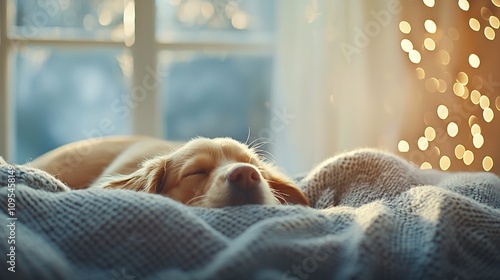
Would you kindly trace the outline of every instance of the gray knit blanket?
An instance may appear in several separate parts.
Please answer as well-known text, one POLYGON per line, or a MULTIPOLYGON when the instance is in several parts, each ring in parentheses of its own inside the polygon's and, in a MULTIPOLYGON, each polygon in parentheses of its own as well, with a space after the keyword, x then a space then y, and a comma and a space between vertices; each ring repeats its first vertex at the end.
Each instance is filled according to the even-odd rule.
POLYGON ((0 161, 0 264, 0 279, 296 279, 500 279, 500 179, 491 173, 443 173, 435 171, 423 171, 393 155, 374 150, 359 150, 329 158, 299 182, 313 207, 293 206, 266 206, 252 205, 214 209, 188 207, 163 196, 123 190, 109 190, 93 189, 73 191, 47 173, 24 166, 10 165, 0 161))

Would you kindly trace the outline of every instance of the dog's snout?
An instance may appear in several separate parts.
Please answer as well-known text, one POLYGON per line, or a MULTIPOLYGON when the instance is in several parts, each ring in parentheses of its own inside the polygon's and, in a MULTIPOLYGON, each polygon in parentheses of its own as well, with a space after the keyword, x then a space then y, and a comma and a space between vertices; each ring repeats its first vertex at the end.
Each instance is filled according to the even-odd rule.
POLYGON ((234 168, 227 174, 227 179, 231 185, 236 187, 242 189, 242 190, 251 189, 255 187, 260 183, 261 177, 257 169, 250 165, 242 165, 234 168))

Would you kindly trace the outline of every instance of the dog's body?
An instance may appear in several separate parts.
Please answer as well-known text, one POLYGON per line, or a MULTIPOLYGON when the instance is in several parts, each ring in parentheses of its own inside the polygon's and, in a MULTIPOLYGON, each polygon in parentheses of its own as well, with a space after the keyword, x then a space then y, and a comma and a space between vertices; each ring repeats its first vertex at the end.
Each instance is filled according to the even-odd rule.
POLYGON ((66 145, 41 156, 30 163, 32 167, 44 170, 54 175, 74 189, 97 187, 112 189, 128 189, 164 195, 188 205, 211 207, 220 207, 247 204, 299 204, 308 205, 308 201, 292 181, 269 164, 261 160, 256 153, 245 145, 228 138, 218 138, 214 139, 198 138, 184 144, 168 142, 160 139, 138 136, 131 137, 115 137, 92 140, 87 140, 66 145))

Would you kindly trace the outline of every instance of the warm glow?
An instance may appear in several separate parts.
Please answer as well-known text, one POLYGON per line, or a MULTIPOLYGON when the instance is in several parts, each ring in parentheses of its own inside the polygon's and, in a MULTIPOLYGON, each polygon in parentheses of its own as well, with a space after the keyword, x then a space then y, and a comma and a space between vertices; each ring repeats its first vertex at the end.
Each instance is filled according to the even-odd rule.
POLYGON ((470 97, 473 104, 477 105, 478 104, 479 104, 481 96, 480 92, 476 90, 473 90, 471 93, 470 97))
POLYGON ((489 98, 485 95, 484 95, 480 97, 479 102, 481 108, 484 109, 488 108, 490 106, 490 102, 489 98))
POLYGON ((500 7, 500 0, 492 0, 492 2, 495 6, 500 7))
POLYGON ((455 137, 458 133, 459 129, 458 125, 454 122, 450 122, 447 127, 447 131, 450 136, 451 137, 455 137))
POLYGON ((408 152, 410 147, 409 146, 409 145, 407 141, 401 140, 398 144, 398 150, 401 152, 408 152))
POLYGON ((401 47, 405 52, 409 52, 413 49, 413 45, 410 40, 406 39, 403 39, 401 42, 401 47))
POLYGON ((456 95, 461 97, 462 96, 463 96, 465 92, 465 88, 463 84, 456 82, 453 86, 453 90, 456 95))
POLYGON ((492 27, 496 29, 499 29, 500 25, 500 21, 496 16, 492 16, 489 18, 489 22, 492 27))
POLYGON ((470 165, 474 160, 474 155, 472 151, 468 150, 467 149, 464 153, 463 158, 463 160, 466 165, 470 165))
POLYGON ((486 171, 490 171, 492 169, 493 165, 493 160, 490 156, 486 156, 483 160, 482 163, 483 169, 486 171))
POLYGON ((435 1, 433 0, 423 0, 423 2, 426 6, 431 7, 433 7, 435 5, 435 1))
POLYGON ((427 32, 431 33, 435 33, 437 31, 437 27, 434 21, 433 21, 429 19, 424 22, 424 26, 427 32))
POLYGON ((480 60, 478 56, 475 54, 471 54, 469 57, 469 64, 474 68, 478 68, 480 64, 480 60))
POLYGON ((484 109, 483 113, 483 117, 485 121, 489 123, 490 122, 492 121, 494 117, 494 113, 492 109, 491 108, 488 108, 484 109))
POLYGON ((474 147, 476 147, 478 149, 482 147, 484 143, 484 137, 480 134, 475 134, 473 137, 473 143, 474 147))
POLYGON ((451 165, 451 161, 449 157, 445 156, 442 156, 439 163, 440 164, 440 168, 443 170, 448 170, 451 165))
POLYGON ((478 118, 476 116, 472 115, 469 118, 468 123, 471 128, 473 124, 478 123, 478 118))
POLYGON ((424 134, 427 140, 429 141, 433 141, 435 138, 436 137, 436 133, 433 127, 427 127, 425 130, 424 134))
POLYGON ((421 164, 420 169, 432 169, 432 165, 430 163, 426 162, 425 162, 421 164))
POLYGON ((431 51, 435 50, 436 45, 434 41, 430 38, 426 38, 424 41, 424 46, 427 50, 431 51))
POLYGON ((400 31, 405 34, 409 34, 411 30, 411 25, 406 21, 401 21, 399 24, 400 31))
POLYGON ((475 31, 479 31, 480 29, 480 23, 477 19, 473 18, 470 18, 469 23, 470 28, 475 31))
POLYGON ((457 76, 457 80, 460 84, 465 85, 469 84, 468 83, 468 79, 469 81, 467 74, 463 72, 459 72, 457 76))
POLYGON ((439 117, 439 118, 443 119, 443 120, 447 118, 449 114, 448 108, 444 105, 439 105, 437 109, 437 113, 439 117))
POLYGON ((421 59, 421 57, 420 53, 416 50, 411 50, 409 53, 409 57, 410 61, 416 64, 420 63, 421 59))
POLYGON ((418 67, 417 66, 416 71, 417 79, 421 80, 425 78, 425 72, 422 68, 418 67))
POLYGON ((498 111, 500 111, 500 96, 496 98, 495 105, 498 111))
POLYGON ((465 11, 468 11, 470 7, 470 5, 468 1, 466 0, 459 0, 458 3, 458 4, 460 8, 461 9, 465 11))
POLYGON ((460 144, 455 147, 455 155, 457 159, 462 159, 466 150, 464 146, 460 144))
POLYGON ((477 124, 473 124, 471 128, 471 133, 473 136, 477 134, 480 134, 481 133, 481 129, 479 125, 477 124))
POLYGON ((418 141, 418 148, 423 151, 424 151, 428 148, 429 144, 426 138, 424 137, 420 137, 418 141))
POLYGON ((495 32, 494 29, 488 26, 484 30, 484 34, 486 38, 490 40, 494 40, 495 36, 495 32))

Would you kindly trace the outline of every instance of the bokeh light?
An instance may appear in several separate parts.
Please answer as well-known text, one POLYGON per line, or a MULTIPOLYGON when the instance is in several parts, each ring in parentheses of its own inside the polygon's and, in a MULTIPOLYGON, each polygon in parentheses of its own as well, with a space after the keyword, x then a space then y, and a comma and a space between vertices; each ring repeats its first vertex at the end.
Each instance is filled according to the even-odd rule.
POLYGON ((429 146, 429 144, 426 138, 424 137, 420 137, 418 140, 418 148, 423 151, 425 151, 429 146))
POLYGON ((496 36, 494 29, 488 26, 484 30, 484 34, 486 38, 490 40, 494 40, 495 38, 495 34, 496 36))
POLYGON ((450 137, 454 137, 458 135, 459 129, 458 125, 454 122, 450 122, 447 127, 447 132, 450 137))
POLYGON ((410 148, 410 147, 407 141, 403 140, 401 140, 398 144, 398 150, 401 152, 408 152, 410 148))
POLYGON ((448 108, 444 105, 439 105, 437 109, 437 113, 439 118, 443 120, 447 118, 449 114, 448 108))
POLYGON ((475 54, 471 54, 469 57, 469 64, 474 68, 478 68, 480 64, 480 60, 478 56, 475 54))
POLYGON ((405 34, 409 34, 411 31, 411 25, 406 21, 401 21, 399 24, 400 31, 405 34))
POLYGON ((427 50, 431 51, 435 50, 436 46, 436 45, 433 39, 429 38, 426 38, 424 41, 424 46, 427 50))
POLYGON ((428 7, 434 7, 435 3, 435 1, 433 0, 423 0, 423 3, 428 7))
POLYGON ((486 156, 486 158, 485 156, 482 162, 483 169, 486 171, 490 171, 492 169, 494 162, 493 164, 493 160, 490 156, 486 156))
POLYGON ((431 33, 432 34, 436 32, 437 31, 437 27, 435 22, 429 19, 424 22, 424 26, 427 32, 431 33))
POLYGON ((470 28, 475 31, 479 31, 480 29, 480 23, 477 19, 473 18, 470 18, 469 23, 470 28))
POLYGON ((416 64, 420 63, 421 59, 421 57, 420 53, 416 50, 412 49, 414 50, 409 51, 409 57, 410 61, 416 64))
POLYGON ((440 168, 443 170, 448 170, 451 165, 451 161, 449 157, 445 156, 442 156, 440 159, 439 165, 440 163, 440 168))
POLYGON ((460 8, 461 9, 465 11, 468 11, 470 7, 470 5, 468 1, 466 0, 459 0, 458 3, 458 4, 460 8))
POLYGON ((466 150, 464 146, 460 144, 455 147, 455 155, 457 159, 461 160, 463 157, 466 150))

